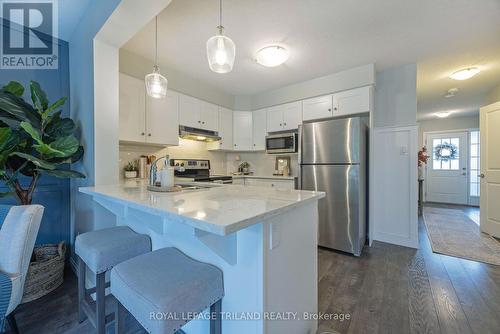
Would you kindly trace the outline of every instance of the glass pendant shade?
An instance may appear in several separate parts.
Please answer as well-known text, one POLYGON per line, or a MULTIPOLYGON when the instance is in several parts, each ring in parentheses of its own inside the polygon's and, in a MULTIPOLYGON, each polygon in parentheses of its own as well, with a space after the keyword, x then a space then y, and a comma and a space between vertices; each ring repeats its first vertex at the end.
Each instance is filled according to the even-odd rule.
POLYGON ((210 69, 214 72, 219 73, 226 73, 231 72, 234 64, 235 56, 235 45, 233 41, 226 36, 221 34, 211 37, 207 42, 207 56, 209 64, 210 69))
POLYGON ((166 78, 160 74, 158 66, 155 66, 153 72, 145 76, 145 81, 147 94, 152 97, 157 99, 161 98, 165 98, 167 93, 167 88, 168 82, 166 78))

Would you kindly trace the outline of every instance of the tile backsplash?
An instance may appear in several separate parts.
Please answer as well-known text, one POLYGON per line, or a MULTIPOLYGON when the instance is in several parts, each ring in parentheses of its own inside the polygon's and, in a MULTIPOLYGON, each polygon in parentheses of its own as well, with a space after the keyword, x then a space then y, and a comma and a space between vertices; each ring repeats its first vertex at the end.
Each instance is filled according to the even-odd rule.
MULTIPOLYGON (((239 164, 245 161, 249 162, 251 171, 256 175, 271 176, 274 172, 276 155, 268 155, 263 152, 229 152, 207 151, 207 143, 189 140, 180 139, 179 146, 175 146, 163 148, 143 145, 120 144, 119 155, 120 180, 124 177, 123 169, 127 162, 136 160, 143 155, 153 155, 160 157, 168 154, 170 158, 185 159, 209 159, 211 163, 211 174, 228 174, 237 171, 239 164)), ((291 157, 291 175, 296 176, 298 171, 298 161, 297 154, 286 155, 291 157)))

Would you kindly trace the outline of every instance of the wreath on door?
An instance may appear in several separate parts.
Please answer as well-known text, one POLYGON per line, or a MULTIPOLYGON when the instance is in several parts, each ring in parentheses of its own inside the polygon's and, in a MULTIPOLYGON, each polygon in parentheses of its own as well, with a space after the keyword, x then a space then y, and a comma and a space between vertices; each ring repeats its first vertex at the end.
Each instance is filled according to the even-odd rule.
POLYGON ((436 146, 435 149, 435 156, 436 160, 442 161, 445 162, 456 159, 458 154, 458 149, 456 145, 449 143, 444 143, 436 146))

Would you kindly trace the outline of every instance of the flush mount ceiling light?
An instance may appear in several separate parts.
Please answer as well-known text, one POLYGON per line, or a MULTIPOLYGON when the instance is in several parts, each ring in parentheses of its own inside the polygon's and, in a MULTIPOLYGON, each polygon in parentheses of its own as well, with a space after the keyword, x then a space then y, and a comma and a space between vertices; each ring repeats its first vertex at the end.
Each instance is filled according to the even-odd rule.
POLYGON ((280 65, 287 61, 289 57, 289 51, 283 47, 276 45, 271 45, 273 46, 268 46, 261 49, 257 51, 256 56, 256 61, 260 64, 267 67, 275 67, 280 65))
POLYGON ((445 118, 451 115, 451 112, 436 112, 435 115, 436 116, 440 118, 445 118))
POLYGON ((472 67, 468 68, 457 71, 450 75, 450 79, 451 78, 455 80, 466 80, 476 75, 480 72, 480 69, 477 67, 472 67))
POLYGON ((166 78, 161 75, 157 59, 157 48, 158 44, 157 39, 158 22, 158 18, 156 15, 155 22, 155 63, 153 67, 153 72, 145 76, 145 82, 147 93, 151 97, 159 99, 161 98, 165 98, 167 92, 167 88, 168 82, 166 78))
POLYGON ((222 14, 222 0, 220 0, 219 24, 218 29, 218 34, 209 38, 206 44, 207 51, 207 55, 209 66, 212 71, 218 73, 226 73, 231 72, 234 64, 235 56, 235 45, 233 41, 228 37, 223 35, 222 14))
POLYGON ((452 88, 448 90, 444 96, 445 98, 449 98, 454 97, 459 90, 458 88, 452 88))

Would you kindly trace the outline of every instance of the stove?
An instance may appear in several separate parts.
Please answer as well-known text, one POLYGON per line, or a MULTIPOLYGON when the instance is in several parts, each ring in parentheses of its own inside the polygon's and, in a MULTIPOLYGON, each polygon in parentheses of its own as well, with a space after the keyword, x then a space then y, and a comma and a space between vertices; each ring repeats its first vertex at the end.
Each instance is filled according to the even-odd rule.
POLYGON ((210 175, 210 160, 190 159, 170 159, 170 165, 174 167, 174 176, 181 178, 189 179, 189 181, 201 182, 205 182, 222 183, 227 184, 232 183, 232 177, 223 175, 210 175))

